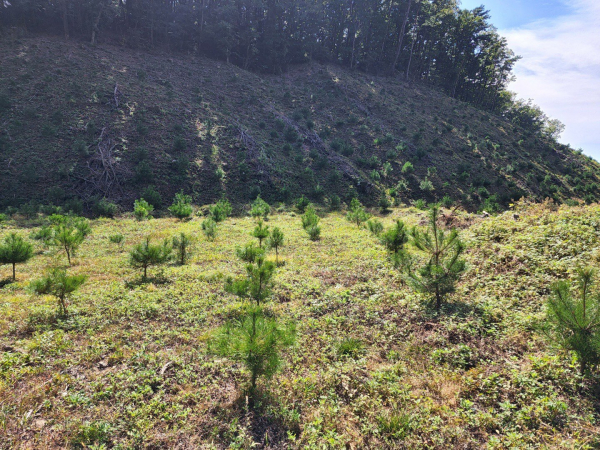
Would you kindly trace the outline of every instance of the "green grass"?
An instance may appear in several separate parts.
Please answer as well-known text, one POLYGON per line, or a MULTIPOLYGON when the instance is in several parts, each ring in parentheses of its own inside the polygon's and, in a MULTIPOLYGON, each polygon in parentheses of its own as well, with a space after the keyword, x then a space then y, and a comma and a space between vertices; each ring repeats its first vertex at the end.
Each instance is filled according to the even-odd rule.
MULTIPOLYGON (((17 282, 0 287, 0 424, 5 448, 80 446, 98 444, 119 448, 145 447, 242 448, 256 442, 269 448, 428 448, 582 448, 599 444, 598 378, 579 379, 576 361, 553 346, 540 330, 549 283, 570 276, 574 265, 600 262, 600 206, 563 207, 517 204, 518 221, 511 212, 486 219, 460 212, 448 220, 460 228, 467 247, 468 271, 440 314, 428 308, 426 300, 406 287, 374 235, 347 221, 341 212, 322 217, 320 241, 309 240, 296 213, 282 212, 269 217, 268 226, 279 227, 286 237, 278 255, 283 263, 276 271, 274 295, 268 305, 274 315, 297 323, 297 345, 283 355, 284 367, 269 384, 259 381, 259 400, 251 410, 242 394, 247 378, 241 365, 209 355, 206 342, 211 333, 240 311, 240 300, 224 291, 225 276, 243 274, 244 266, 235 256, 235 247, 250 241, 255 222, 251 217, 234 217, 220 223, 216 240, 209 242, 201 234, 201 217, 185 222, 165 218, 139 222, 129 218, 93 220, 93 230, 76 255, 70 273, 90 276, 69 304, 71 319, 55 319, 55 299, 30 295, 28 285, 54 263, 64 264, 64 258, 36 241, 36 257, 17 269, 17 282), (150 234, 156 242, 183 232, 197 238, 190 264, 151 268, 149 283, 140 283, 139 271, 128 266, 128 250, 150 234), (123 252, 108 239, 118 232, 125 236, 123 252)), ((394 210, 380 219, 387 228, 400 218, 410 226, 424 224, 425 212, 411 208, 394 210)), ((37 230, 37 224, 7 220, 0 225, 0 238, 12 230, 27 234, 37 230)), ((10 266, 1 266, 0 279, 9 278, 10 266)))

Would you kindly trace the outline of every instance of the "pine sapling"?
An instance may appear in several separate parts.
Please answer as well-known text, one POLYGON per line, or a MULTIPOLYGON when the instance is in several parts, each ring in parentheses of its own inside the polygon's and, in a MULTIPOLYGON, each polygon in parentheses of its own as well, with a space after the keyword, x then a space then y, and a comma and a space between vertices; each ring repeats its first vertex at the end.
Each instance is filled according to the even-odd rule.
POLYGON ((176 252, 176 258, 180 265, 185 265, 188 260, 189 260, 191 253, 192 237, 189 235, 182 232, 177 236, 173 237, 172 241, 173 247, 176 252))
POLYGON ((439 210, 439 205, 433 205, 429 212, 429 229, 426 233, 414 228, 412 232, 412 244, 427 255, 427 260, 423 266, 414 271, 412 267, 407 267, 407 279, 416 291, 434 296, 437 310, 441 307, 445 295, 454 291, 456 283, 465 270, 465 261, 460 258, 465 248, 459 237, 457 230, 453 229, 448 233, 438 226, 439 210))
POLYGON ((557 339, 563 348, 576 354, 580 365, 580 372, 582 376, 586 374, 590 368, 600 363, 600 293, 593 291, 595 271, 590 268, 577 270, 577 277, 575 290, 570 282, 560 281, 551 286, 552 294, 548 300, 548 319, 552 327, 552 336, 557 339), (573 291, 577 292, 576 296, 573 291))
POLYGON ((250 374, 250 384, 249 395, 254 398, 257 382, 260 377, 271 378, 281 366, 281 352, 295 343, 296 332, 294 324, 280 324, 276 319, 265 314, 263 310, 257 307, 251 307, 238 319, 230 321, 216 331, 209 342, 209 351, 214 354, 243 363, 250 374))
POLYGON ((278 251, 280 247, 284 245, 284 236, 281 230, 276 226, 272 231, 268 241, 268 247, 275 250, 276 256, 276 265, 279 265, 278 255, 278 251))
POLYGON ((52 295, 58 299, 59 310, 59 314, 66 316, 68 315, 68 304, 67 300, 68 296, 77 290, 85 281, 87 277, 83 275, 68 276, 65 269, 57 268, 52 268, 45 277, 32 283, 31 287, 34 292, 40 295, 52 295))
POLYGON ((5 264, 12 264, 12 280, 16 281, 16 264, 28 261, 33 255, 33 246, 16 233, 10 233, 4 240, 4 244, 0 245, 0 265, 5 264))
POLYGON ((259 218, 257 225, 252 232, 251 235, 259 240, 259 247, 262 248, 262 243, 267 237, 268 239, 269 233, 268 226, 265 226, 263 220, 259 218))
POLYGON ((151 239, 148 237, 143 243, 135 245, 130 254, 130 265, 135 268, 143 268, 143 280, 147 280, 147 270, 150 266, 163 264, 169 260, 172 251, 172 247, 169 241, 165 239, 161 245, 151 245, 151 239))

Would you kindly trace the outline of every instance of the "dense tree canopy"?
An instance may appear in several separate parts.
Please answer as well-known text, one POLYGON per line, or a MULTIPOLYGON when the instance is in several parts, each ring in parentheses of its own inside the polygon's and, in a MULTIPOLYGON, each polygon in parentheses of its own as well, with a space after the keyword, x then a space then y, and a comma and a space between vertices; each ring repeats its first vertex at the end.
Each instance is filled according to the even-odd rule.
POLYGON ((312 60, 337 63, 371 73, 390 74, 413 80, 422 80, 441 87, 452 96, 498 112, 503 111, 510 98, 505 91, 514 64, 518 59, 490 23, 488 13, 482 6, 471 10, 461 9, 457 0, 120 0, 12 0, 0 3, 1 28, 17 27, 98 41, 117 41, 136 48, 151 48, 158 47, 221 58, 247 69, 269 72, 282 72, 291 64, 312 60))

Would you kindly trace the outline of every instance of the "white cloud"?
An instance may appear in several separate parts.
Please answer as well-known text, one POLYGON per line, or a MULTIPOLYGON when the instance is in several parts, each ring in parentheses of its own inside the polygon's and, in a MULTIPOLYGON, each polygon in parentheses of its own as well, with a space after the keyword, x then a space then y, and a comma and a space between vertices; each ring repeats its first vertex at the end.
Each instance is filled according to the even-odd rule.
POLYGON ((566 130, 561 140, 577 148, 582 147, 586 153, 600 160, 600 2, 596 0, 569 0, 573 10, 572 14, 548 20, 536 21, 516 29, 501 30, 501 34, 506 35, 510 47, 523 58, 514 69, 517 79, 509 88, 525 99, 532 98, 550 117, 560 119, 566 126, 566 130))

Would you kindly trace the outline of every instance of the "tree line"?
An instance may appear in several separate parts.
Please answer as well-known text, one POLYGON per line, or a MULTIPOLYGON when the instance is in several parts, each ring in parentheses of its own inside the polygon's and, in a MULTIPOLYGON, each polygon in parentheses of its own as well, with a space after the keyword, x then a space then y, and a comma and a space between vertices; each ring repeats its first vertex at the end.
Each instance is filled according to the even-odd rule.
POLYGON ((458 0, 127 0, 12 0, 0 2, 0 28, 21 27, 31 32, 42 32, 87 39, 91 41, 118 42, 134 48, 162 49, 205 55, 230 62, 246 69, 264 72, 281 73, 291 65, 313 60, 340 64, 349 68, 380 75, 387 74, 410 80, 419 80, 438 86, 452 96, 492 111, 503 112, 514 100, 505 88, 512 77, 512 69, 518 59, 490 22, 488 12, 482 6, 471 10, 462 9, 458 0))

